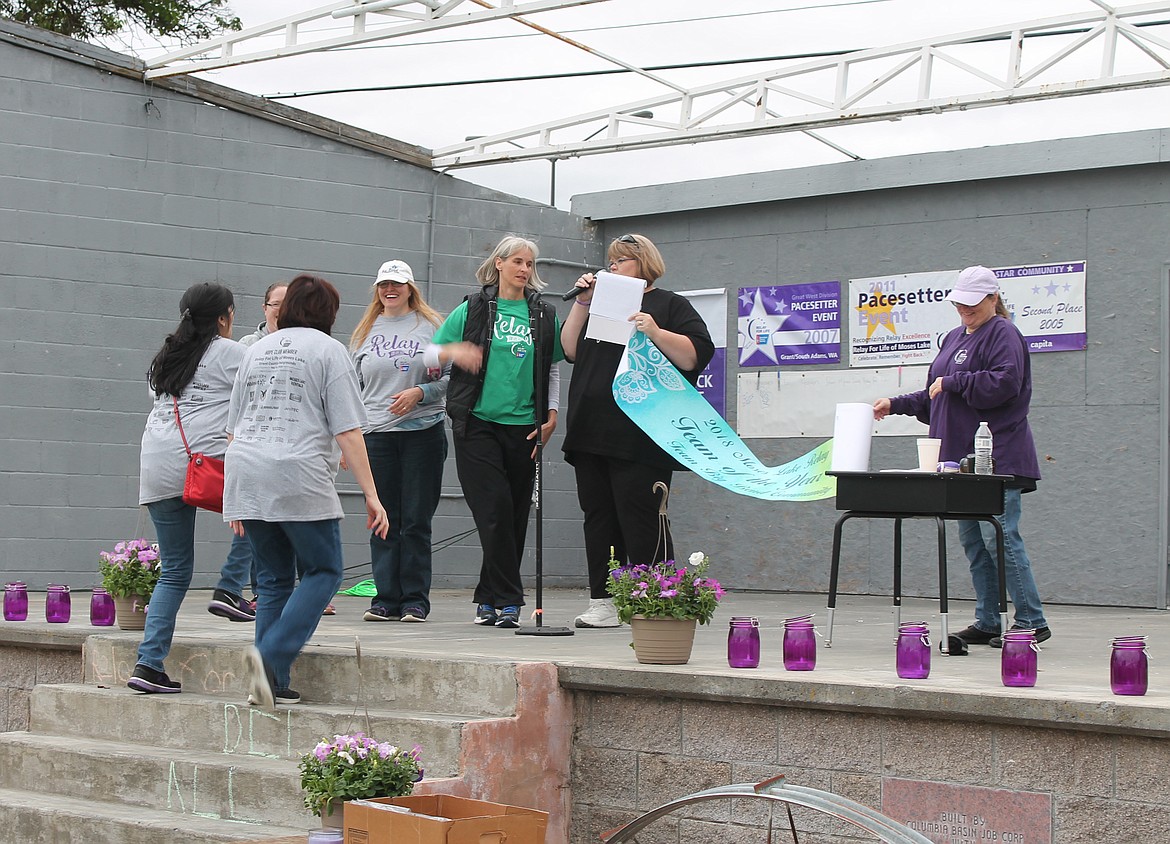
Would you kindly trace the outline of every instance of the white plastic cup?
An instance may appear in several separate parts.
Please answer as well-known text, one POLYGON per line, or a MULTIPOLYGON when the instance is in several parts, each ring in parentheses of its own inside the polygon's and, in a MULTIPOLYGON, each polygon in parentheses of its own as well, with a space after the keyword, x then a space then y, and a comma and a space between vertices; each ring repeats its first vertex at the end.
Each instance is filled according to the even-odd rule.
POLYGON ((918 460, 918 467, 920 471, 926 471, 935 472, 939 461, 939 456, 941 445, 941 439, 935 438, 917 438, 918 460))

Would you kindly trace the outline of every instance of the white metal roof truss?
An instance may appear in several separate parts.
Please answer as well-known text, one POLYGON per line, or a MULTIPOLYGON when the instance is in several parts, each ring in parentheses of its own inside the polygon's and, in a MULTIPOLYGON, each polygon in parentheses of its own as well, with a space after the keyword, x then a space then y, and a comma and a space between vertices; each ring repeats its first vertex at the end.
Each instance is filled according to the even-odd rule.
POLYGON ((799 130, 851 157, 857 156, 811 130, 841 125, 897 119, 915 115, 1170 84, 1170 24, 1156 18, 1170 14, 1170 2, 1151 2, 1115 8, 1097 0, 1100 11, 1046 18, 923 41, 865 50, 690 88, 526 20, 524 16, 606 0, 503 0, 497 8, 485 0, 347 0, 202 42, 148 62, 147 78, 196 72, 509 18, 665 87, 663 94, 435 149, 432 162, 434 168, 454 168, 533 159, 549 159, 799 130), (311 30, 313 21, 353 18, 352 30, 345 35, 311 30))
POLYGON ((533 0, 517 3, 512 0, 505 0, 497 7, 483 0, 351 0, 332 4, 263 24, 202 41, 147 62, 147 79, 196 72, 345 47, 398 37, 417 35, 439 30, 596 3, 606 0, 533 0), (335 30, 315 30, 308 25, 318 21, 341 20, 352 17, 352 30, 344 35, 337 35, 335 30))
POLYGON ((676 89, 652 97, 436 149, 433 163, 438 169, 542 158, 557 158, 771 133, 802 131, 854 123, 894 120, 907 116, 1168 84, 1170 80, 1170 25, 1153 19, 1170 13, 1170 3, 1156 2, 1042 19, 890 47, 865 50, 683 90, 676 89), (1125 55, 1125 71, 1118 72, 1120 56, 1125 55), (635 114, 653 112, 652 118, 635 114))

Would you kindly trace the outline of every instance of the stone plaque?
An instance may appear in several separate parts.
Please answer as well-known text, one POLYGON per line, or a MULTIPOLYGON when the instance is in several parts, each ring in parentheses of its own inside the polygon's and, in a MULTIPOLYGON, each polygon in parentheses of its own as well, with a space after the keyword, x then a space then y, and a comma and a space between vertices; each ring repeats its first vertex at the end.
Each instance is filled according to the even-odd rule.
POLYGON ((1052 799, 1051 794, 888 778, 882 784, 882 812, 938 844, 1052 844, 1052 799))

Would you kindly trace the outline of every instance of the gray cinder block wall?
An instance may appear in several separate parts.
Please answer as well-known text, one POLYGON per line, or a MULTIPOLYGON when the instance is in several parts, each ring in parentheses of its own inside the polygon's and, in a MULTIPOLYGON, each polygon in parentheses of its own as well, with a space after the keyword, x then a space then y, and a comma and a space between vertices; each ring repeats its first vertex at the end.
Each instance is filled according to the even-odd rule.
MULTIPOLYGON (((883 811, 883 786, 896 779, 954 787, 959 794, 971 787, 1001 790, 1001 801, 1014 792, 1026 792, 1051 803, 1052 836, 1043 840, 1058 843, 1162 841, 1170 819, 1164 782, 1165 737, 1138 735, 1123 729, 1078 728, 1055 716, 1016 723, 999 723, 995 717, 948 721, 907 712, 839 711, 761 703, 704 700, 659 693, 652 696, 579 691, 573 696, 577 717, 572 766, 573 824, 570 841, 582 844, 667 802, 705 789, 761 781, 782 774, 793 784, 829 791, 883 811)), ((646 831, 652 841, 716 840, 736 843, 788 838, 789 819, 780 807, 771 815, 761 801, 725 800, 684 808, 656 822, 646 831)), ((802 839, 833 844, 873 841, 873 837, 826 815, 796 808, 794 821, 802 839)), ((979 840, 1019 840, 997 834, 979 840)))
MULTIPOLYGON (((336 283, 344 300, 334 333, 344 343, 368 301, 374 272, 390 256, 408 260, 433 305, 448 313, 474 285, 473 270, 506 232, 537 238, 544 256, 594 266, 603 253, 590 223, 570 214, 473 185, 417 165, 427 151, 197 80, 144 83, 133 59, 0 20, 0 320, 0 578, 25 580, 36 590, 59 580, 81 589, 97 582, 97 553, 120 539, 153 534, 146 512, 137 507, 138 445, 151 398, 144 378, 150 360, 177 321, 179 295, 192 283, 209 280, 225 284, 236 294, 236 338, 256 329, 266 286, 307 270, 336 283)), ((547 449, 545 516, 547 582, 584 583, 580 520, 570 471, 560 462, 559 437, 547 449)), ((213 585, 227 548, 228 530, 215 514, 202 514, 197 522, 197 588, 213 585)), ((474 533, 435 555, 435 585, 470 585, 479 571, 479 547, 474 533)), ((350 476, 341 475, 349 517, 343 524, 346 559, 354 577, 369 577, 364 511, 350 476)), ((474 528, 459 490, 451 457, 434 534, 437 543, 474 528)), ((541 268, 554 291, 570 287, 577 270, 560 266, 541 268)))
MULTIPOLYGON (((644 232, 661 247, 669 268, 663 285, 674 289, 724 287, 729 291, 728 339, 736 337, 735 296, 737 287, 838 280, 847 294, 848 279, 953 268, 1087 259, 1087 351, 1033 354, 1034 392, 1031 417, 1044 478, 1037 493, 1025 496, 1021 527, 1045 602, 1165 607, 1167 482, 1167 282, 1170 265, 1170 133, 1162 130, 877 160, 577 196, 572 209, 601 223, 607 238, 629 231, 644 232)), ((813 503, 768 503, 745 498, 681 475, 669 500, 678 548, 708 551, 721 579, 741 589, 810 591, 809 612, 824 607, 835 512, 832 500, 813 503)), ((845 527, 841 592, 889 594, 892 588, 892 523, 852 521, 845 527)), ((905 594, 937 596, 938 582, 932 523, 906 523, 905 594)), ((807 452, 820 441, 807 439, 750 439, 749 444, 766 465, 778 465, 807 452)), ((876 438, 871 465, 874 469, 914 464, 913 438, 876 438)), ((972 597, 967 565, 953 524, 949 529, 949 583, 952 597, 972 597)), ((735 423, 737 357, 728 350, 728 408, 735 423)), ((859 395, 850 400, 871 401, 879 396, 859 395)), ((847 359, 847 329, 843 332, 843 357, 847 359)))
MULTIPOLYGON (((845 164, 576 197, 573 216, 468 184, 415 165, 418 149, 199 82, 143 85, 125 57, 0 22, 0 280, 8 294, 0 303, 0 574, 41 585, 52 580, 93 583, 97 549, 150 529, 135 505, 138 437, 149 400, 142 379, 148 360, 172 325, 180 291, 195 280, 219 280, 238 292, 238 337, 260 319, 260 295, 269 282, 309 269, 338 282, 346 301, 336 331, 342 340, 359 315, 374 267, 390 254, 408 259, 440 309, 450 310, 468 289, 473 269, 502 233, 516 230, 539 238, 546 258, 597 265, 607 236, 642 230, 663 247, 672 289, 737 287, 953 268, 1085 258, 1088 266, 1088 350, 1034 356, 1035 391, 1032 417, 1045 475, 1040 491, 1027 497, 1023 527, 1045 601, 1165 607, 1167 486, 1167 202, 1166 132, 1154 131, 845 164)), ((748 500, 680 474, 670 501, 679 548, 710 552, 722 580, 735 589, 809 591, 811 611, 824 602, 833 503, 772 504, 748 500)), ((545 565, 549 584, 583 584, 579 517, 571 471, 559 458, 559 435, 546 452, 545 565)), ((890 525, 853 523, 845 533, 842 592, 890 592, 890 525)), ((906 594, 935 595, 937 587, 930 525, 907 524, 906 594)), ((468 585, 475 576, 480 552, 472 536, 436 555, 436 585, 468 585)), ((434 536, 438 543, 472 528, 450 464, 434 536)), ((226 547, 225 529, 207 515, 201 518, 197 585, 208 586, 226 547)), ((762 439, 750 443, 766 464, 785 462, 813 447, 811 440, 762 439)), ((914 445, 903 438, 876 441, 873 466, 906 465, 914 445)), ((966 565, 950 529, 951 595, 970 597, 966 565)), ((346 523, 347 563, 360 569, 369 559, 360 524, 346 523)), ((555 290, 570 285, 576 269, 553 265, 542 270, 555 290)), ((736 366, 732 352, 727 375, 729 412, 734 423, 736 366)))

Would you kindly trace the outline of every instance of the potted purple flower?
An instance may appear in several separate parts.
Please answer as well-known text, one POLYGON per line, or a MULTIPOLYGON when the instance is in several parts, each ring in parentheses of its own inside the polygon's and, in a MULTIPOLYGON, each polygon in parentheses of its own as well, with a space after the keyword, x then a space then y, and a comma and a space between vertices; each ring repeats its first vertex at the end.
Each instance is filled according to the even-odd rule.
POLYGON ((322 827, 342 827, 342 805, 347 800, 405 796, 411 793, 415 782, 421 781, 425 772, 421 766, 421 749, 417 744, 409 751, 387 742, 380 742, 361 733, 336 735, 330 740, 323 740, 301 758, 299 765, 305 806, 322 819, 322 827))
POLYGON ((146 608, 161 573, 161 561, 157 545, 144 538, 138 538, 117 543, 112 551, 100 551, 99 556, 99 569, 102 579, 102 585, 115 602, 118 626, 125 630, 144 630, 146 608))
POLYGON ((620 621, 630 624, 633 636, 632 646, 639 662, 657 664, 683 664, 689 661, 696 624, 709 624, 725 591, 718 581, 708 576, 709 558, 701 552, 694 552, 685 565, 670 560, 647 565, 623 566, 610 557, 610 578, 607 585, 620 621))

